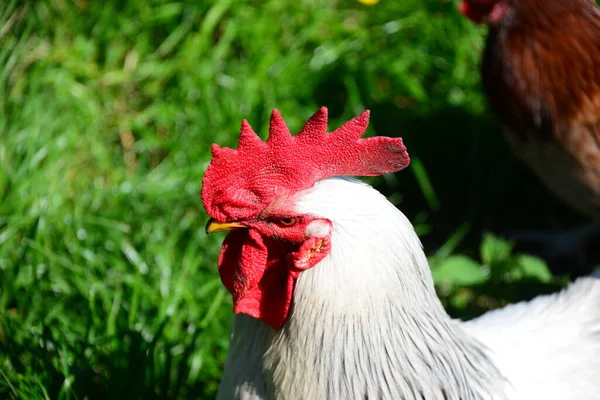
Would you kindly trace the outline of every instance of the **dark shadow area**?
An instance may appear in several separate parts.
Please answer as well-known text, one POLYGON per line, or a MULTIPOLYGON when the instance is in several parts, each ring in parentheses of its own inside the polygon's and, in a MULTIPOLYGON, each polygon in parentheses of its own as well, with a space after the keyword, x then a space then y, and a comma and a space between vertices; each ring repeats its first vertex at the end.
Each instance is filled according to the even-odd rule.
MULTIPOLYGON (((511 239, 521 232, 532 231, 548 232, 567 230, 590 221, 556 199, 527 167, 514 157, 493 116, 489 114, 475 115, 462 108, 450 107, 437 110, 425 116, 415 116, 408 110, 399 110, 392 104, 379 104, 371 107, 373 114, 372 122, 377 134, 403 137, 412 157, 417 157, 426 166, 428 175, 439 201, 440 207, 431 216, 433 231, 422 238, 425 248, 430 251, 435 250, 465 222, 471 223, 471 230, 459 248, 460 253, 472 254, 486 230, 511 239)), ((516 241, 516 250, 535 254, 545 258, 556 275, 569 274, 573 277, 591 273, 590 266, 600 262, 600 238, 597 234, 584 246, 584 260, 577 254, 569 254, 547 257, 539 243, 516 241)), ((424 197, 404 196, 400 209, 410 217, 414 217, 427 206, 424 197)), ((420 189, 414 175, 407 171, 397 173, 398 183, 397 192, 419 193, 420 189)))

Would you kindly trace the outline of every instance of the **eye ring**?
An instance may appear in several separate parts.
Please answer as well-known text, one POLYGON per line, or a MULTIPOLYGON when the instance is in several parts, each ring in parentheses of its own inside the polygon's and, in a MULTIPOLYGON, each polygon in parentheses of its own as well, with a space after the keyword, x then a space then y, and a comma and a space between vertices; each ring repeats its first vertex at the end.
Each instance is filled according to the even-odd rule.
POLYGON ((279 221, 282 225, 286 226, 290 226, 294 225, 297 221, 297 219, 293 217, 288 217, 290 218, 280 218, 279 221))

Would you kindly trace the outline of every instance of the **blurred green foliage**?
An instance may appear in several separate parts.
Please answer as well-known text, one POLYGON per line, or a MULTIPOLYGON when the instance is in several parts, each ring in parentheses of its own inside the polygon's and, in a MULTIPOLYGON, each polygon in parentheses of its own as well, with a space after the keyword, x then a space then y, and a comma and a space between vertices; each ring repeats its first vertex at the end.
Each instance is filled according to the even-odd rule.
POLYGON ((293 132, 321 105, 329 106, 332 128, 368 107, 374 112, 369 134, 404 135, 414 160, 412 171, 371 181, 406 211, 429 244, 434 274, 447 307, 465 315, 474 303, 479 311, 514 300, 493 288, 515 281, 550 282, 545 263, 531 257, 513 255, 512 244, 490 235, 481 242, 477 223, 497 221, 499 173, 490 178, 490 168, 506 171, 512 168, 503 151, 487 152, 502 143, 498 134, 484 140, 480 131, 497 129, 486 113, 477 71, 484 32, 459 16, 452 0, 384 0, 371 8, 354 0, 252 1, 229 0, 201 1, 42 0, 34 1, 4 0, 0 6, 0 356, 0 398, 54 399, 157 398, 211 398, 215 393, 226 351, 231 303, 216 274, 215 262, 222 237, 206 237, 202 231, 207 218, 199 199, 202 174, 209 161, 209 144, 234 145, 243 117, 264 137, 272 108, 279 108, 293 132), (473 179, 457 192, 447 166, 453 165, 455 177, 473 179))

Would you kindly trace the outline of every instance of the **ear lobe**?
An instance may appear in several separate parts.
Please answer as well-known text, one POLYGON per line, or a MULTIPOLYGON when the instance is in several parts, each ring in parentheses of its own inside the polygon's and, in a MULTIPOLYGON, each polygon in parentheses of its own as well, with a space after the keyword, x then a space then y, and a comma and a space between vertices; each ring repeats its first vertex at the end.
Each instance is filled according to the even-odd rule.
POLYGON ((329 235, 328 237, 311 237, 302 244, 298 250, 298 251, 288 254, 287 258, 288 266, 293 277, 297 278, 301 272, 311 268, 321 261, 331 250, 331 243, 329 235))
POLYGON ((325 237, 329 238, 332 232, 332 228, 333 228, 332 224, 329 220, 323 219, 319 219, 311 222, 306 228, 305 233, 304 233, 306 237, 319 237, 321 238, 325 237))

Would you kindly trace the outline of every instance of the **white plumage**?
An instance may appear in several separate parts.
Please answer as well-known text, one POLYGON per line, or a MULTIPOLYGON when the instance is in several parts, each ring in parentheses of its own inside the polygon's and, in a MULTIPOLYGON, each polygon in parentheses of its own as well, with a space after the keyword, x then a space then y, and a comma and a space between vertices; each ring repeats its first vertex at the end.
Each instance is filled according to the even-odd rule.
MULTIPOLYGON (((294 201, 297 212, 329 219, 333 224, 331 252, 316 266, 302 273, 298 279, 288 320, 280 330, 274 330, 263 322, 245 315, 236 315, 233 321, 229 353, 219 393, 219 399, 474 399, 600 399, 600 280, 591 277, 578 280, 562 293, 507 307, 466 323, 450 319, 436 295, 426 257, 410 221, 378 192, 364 183, 343 178, 325 180, 285 201, 294 201)), ((320 227, 310 227, 312 235, 319 234, 320 227)))

